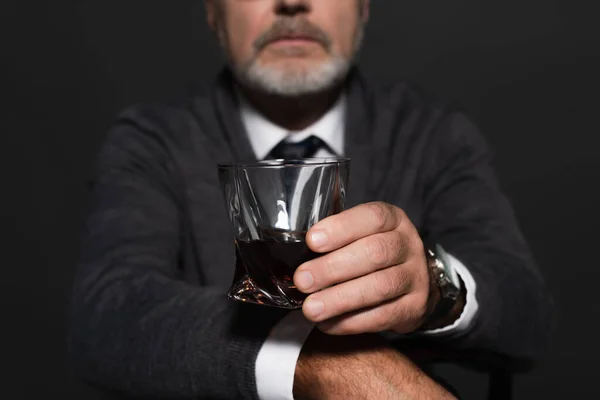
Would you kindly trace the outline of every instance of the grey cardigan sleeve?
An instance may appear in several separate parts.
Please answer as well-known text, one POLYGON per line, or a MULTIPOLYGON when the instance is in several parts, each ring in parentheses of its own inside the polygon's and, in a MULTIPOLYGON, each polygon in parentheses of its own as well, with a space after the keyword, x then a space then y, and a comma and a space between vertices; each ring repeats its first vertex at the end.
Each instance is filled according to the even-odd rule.
POLYGON ((486 142, 474 124, 460 114, 452 114, 447 117, 430 142, 427 160, 427 183, 424 193, 426 236, 437 241, 468 268, 476 283, 476 292, 479 309, 473 325, 463 337, 458 338, 451 344, 457 347, 486 349, 525 359, 531 359, 548 349, 555 323, 552 300, 538 267, 519 228, 511 205, 501 190, 492 165, 492 158, 486 142))
POLYGON ((191 284, 182 279, 178 266, 181 245, 182 203, 177 186, 177 173, 162 144, 160 135, 137 126, 135 121, 120 121, 112 131, 98 158, 92 209, 88 218, 82 245, 82 253, 73 290, 70 348, 76 374, 85 381, 105 389, 133 396, 181 398, 225 398, 246 399, 257 398, 254 370, 256 356, 270 329, 283 315, 276 310, 236 303, 228 299, 222 291, 191 284))

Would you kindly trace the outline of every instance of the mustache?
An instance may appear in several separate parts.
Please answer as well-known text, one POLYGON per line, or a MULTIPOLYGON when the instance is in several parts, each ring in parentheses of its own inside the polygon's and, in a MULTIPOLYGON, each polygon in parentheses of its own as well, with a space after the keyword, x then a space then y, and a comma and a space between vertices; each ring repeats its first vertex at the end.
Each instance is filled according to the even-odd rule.
POLYGON ((272 26, 255 40, 254 44, 255 50, 261 50, 269 44, 275 41, 287 38, 299 37, 313 40, 321 44, 325 49, 329 51, 331 47, 331 38, 322 29, 302 18, 280 18, 274 22, 272 26))

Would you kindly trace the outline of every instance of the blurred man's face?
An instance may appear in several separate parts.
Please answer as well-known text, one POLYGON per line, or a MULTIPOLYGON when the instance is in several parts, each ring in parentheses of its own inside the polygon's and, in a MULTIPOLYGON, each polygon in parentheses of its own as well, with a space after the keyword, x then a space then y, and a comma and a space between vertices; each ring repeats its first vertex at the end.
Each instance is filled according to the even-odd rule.
POLYGON ((324 91, 344 79, 362 40, 363 29, 368 17, 369 0, 206 0, 209 24, 216 31, 237 79, 250 87, 270 93, 286 96, 297 96, 324 91))

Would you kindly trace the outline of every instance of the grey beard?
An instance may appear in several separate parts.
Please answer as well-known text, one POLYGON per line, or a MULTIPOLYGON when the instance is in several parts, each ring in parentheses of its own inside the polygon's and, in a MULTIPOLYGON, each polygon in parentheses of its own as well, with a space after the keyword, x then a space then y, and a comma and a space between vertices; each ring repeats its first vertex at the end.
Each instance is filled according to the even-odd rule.
POLYGON ((272 94, 281 96, 292 97, 318 93, 329 89, 345 78, 351 65, 350 61, 339 57, 335 56, 317 66, 305 71, 291 71, 279 68, 262 65, 255 60, 239 68, 234 68, 234 73, 239 81, 268 94, 272 94))
MULTIPOLYGON (((364 34, 364 26, 360 26, 353 48, 352 55, 347 59, 336 54, 332 54, 328 60, 315 67, 305 71, 291 71, 279 68, 261 65, 256 58, 242 65, 236 65, 230 61, 230 65, 238 82, 265 93, 287 97, 296 97, 318 93, 328 90, 345 79, 361 46, 364 34)), ((222 39, 223 48, 227 48, 222 39)))

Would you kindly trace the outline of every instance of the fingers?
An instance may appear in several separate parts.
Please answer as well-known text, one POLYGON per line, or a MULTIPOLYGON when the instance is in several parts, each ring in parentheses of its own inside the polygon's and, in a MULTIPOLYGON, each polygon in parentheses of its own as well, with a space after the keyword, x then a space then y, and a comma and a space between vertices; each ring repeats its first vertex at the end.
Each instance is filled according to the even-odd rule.
POLYGON ((397 332, 410 332, 420 326, 426 313, 429 292, 428 271, 422 242, 416 229, 400 208, 380 202, 361 205, 325 219, 311 228, 307 234, 307 244, 315 252, 328 254, 301 265, 294 275, 294 283, 299 290, 305 293, 312 293, 303 303, 303 312, 308 319, 318 323, 322 331, 333 334, 354 334, 383 331, 392 328, 397 332))
POLYGON ((312 250, 318 252, 327 252, 335 250, 364 237, 378 233, 395 230, 405 218, 404 212, 400 208, 381 202, 374 202, 360 205, 336 215, 327 218, 314 225, 309 231, 307 235, 307 243, 312 250))
POLYGON ((391 266, 403 263, 407 257, 409 240, 407 236, 397 231, 381 233, 360 239, 343 248, 303 264, 295 271, 294 280, 297 288, 304 293, 312 293, 335 284, 348 281, 391 266))
POLYGON ((413 282, 411 268, 407 265, 401 265, 381 270, 341 284, 333 286, 309 296, 304 302, 303 311, 306 317, 315 322, 319 322, 351 312, 377 305, 397 298, 411 291, 413 282))
POLYGON ((419 328, 422 324, 426 314, 427 306, 426 296, 421 293, 411 293, 398 299, 390 300, 383 304, 363 309, 330 319, 317 324, 318 328, 325 333, 333 335, 345 335, 380 332, 393 329, 396 333, 409 333, 414 331, 419 328))

